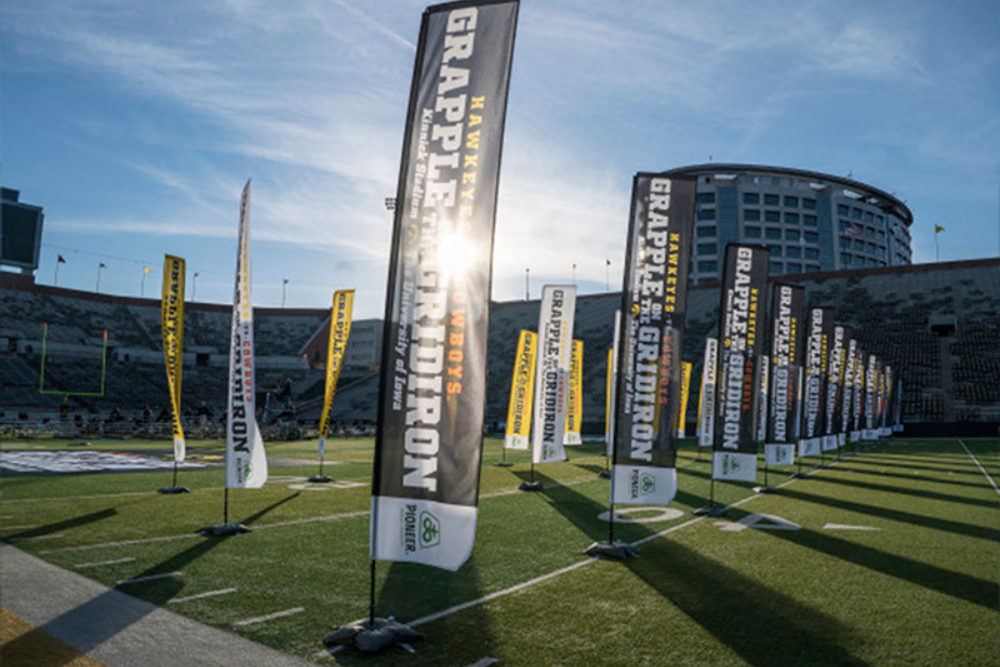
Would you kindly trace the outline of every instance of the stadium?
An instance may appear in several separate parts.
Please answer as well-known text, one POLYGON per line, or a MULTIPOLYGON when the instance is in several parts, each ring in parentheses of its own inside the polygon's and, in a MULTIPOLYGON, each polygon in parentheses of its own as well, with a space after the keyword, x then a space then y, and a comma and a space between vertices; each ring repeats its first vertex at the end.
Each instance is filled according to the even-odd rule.
MULTIPOLYGON (((942 208, 924 173, 969 215, 959 232, 991 234, 980 174, 997 107, 962 94, 961 135, 929 132, 912 108, 918 100, 935 126, 949 123, 924 93, 938 72, 903 39, 878 39, 876 13, 831 31, 830 45, 808 28, 838 11, 800 12, 792 45, 774 31, 788 22, 765 8, 597 13, 524 3, 526 67, 512 67, 518 0, 467 0, 427 7, 414 44, 392 5, 228 6, 114 8, 3 7, 0 45, 14 93, 4 166, 27 192, 47 191, 45 207, 0 188, 0 665, 268 665, 986 665, 996 663, 1000 532, 1000 259, 964 244, 959 261, 920 263, 942 208), (643 150, 695 160, 717 141, 733 156, 764 155, 824 170, 716 161, 634 174, 627 208, 624 185, 643 150), (395 197, 382 197, 394 157, 386 128, 415 52, 395 197), (332 305, 301 298, 285 309, 287 277, 275 269, 334 293, 332 305), (842 174, 859 158, 864 170, 906 183, 910 200, 842 174), (522 261, 544 263, 541 297, 516 301, 522 261), (281 291, 281 308, 254 290, 251 256, 281 291), (705 50, 733 17, 740 30, 762 36, 705 50), (897 117, 882 89, 911 105, 898 139, 882 119, 897 117), (510 103, 520 113, 504 146, 510 77, 531 81, 510 103), (588 268, 577 287, 577 252, 605 271, 603 292, 588 268), (94 290, 83 289, 82 264, 63 252, 93 256, 94 290), (198 269, 227 277, 201 284, 219 297, 194 299, 198 269), (621 291, 611 289, 611 257, 623 256, 621 291), (505 152, 511 193, 500 198, 501 147, 505 152), (776 58, 787 80, 768 93, 776 58), (147 273, 163 279, 150 299, 147 273), (107 276, 104 260, 128 267, 107 276), (743 94, 723 96, 733 78, 743 94)), ((948 67, 948 90, 993 76, 959 77, 948 67)))

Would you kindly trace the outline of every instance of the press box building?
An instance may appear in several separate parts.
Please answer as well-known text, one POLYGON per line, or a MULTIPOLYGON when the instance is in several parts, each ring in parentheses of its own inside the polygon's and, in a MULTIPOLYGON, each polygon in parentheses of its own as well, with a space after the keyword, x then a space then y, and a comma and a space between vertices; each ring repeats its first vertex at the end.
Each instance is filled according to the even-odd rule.
POLYGON ((697 202, 691 273, 692 284, 716 281, 721 278, 725 247, 730 242, 765 244, 771 251, 770 273, 775 275, 903 265, 911 264, 910 210, 896 197, 877 188, 855 180, 804 170, 758 165, 710 163, 676 168, 665 174, 697 176, 697 202))

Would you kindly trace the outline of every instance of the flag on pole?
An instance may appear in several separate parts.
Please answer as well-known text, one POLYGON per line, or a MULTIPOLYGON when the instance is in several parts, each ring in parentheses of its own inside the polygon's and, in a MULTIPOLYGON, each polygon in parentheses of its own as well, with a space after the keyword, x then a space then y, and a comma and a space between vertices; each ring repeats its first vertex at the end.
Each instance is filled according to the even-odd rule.
POLYGON ((334 293, 331 310, 326 361, 326 368, 323 406, 319 423, 318 454, 321 458, 325 455, 325 447, 330 413, 349 337, 352 318, 354 290, 339 290, 334 293))
POLYGON ((563 448, 573 328, 575 314, 576 290, 574 286, 545 285, 542 292, 539 327, 539 360, 535 378, 532 453, 532 462, 541 463, 566 460, 566 456, 563 448))
POLYGON ((805 316, 805 291, 801 286, 775 282, 772 286, 772 296, 770 374, 771 397, 765 449, 765 462, 769 465, 791 465, 794 461, 794 446, 797 436, 797 418, 799 413, 800 381, 800 372, 802 361, 802 334, 805 316))
POLYGON ((935 225, 934 229, 934 233, 937 234, 944 231, 945 229, 944 227, 939 225, 935 225))
POLYGON ((186 268, 185 260, 165 253, 161 300, 161 331, 172 418, 172 431, 175 462, 179 464, 184 462, 186 451, 185 438, 181 421, 181 391, 183 344, 184 299, 186 268))
POLYGON ((510 2, 459 2, 428 7, 423 14, 405 130, 387 288, 373 480, 370 543, 371 559, 415 562, 456 571, 471 555, 475 534, 484 414, 492 247, 501 147, 518 3, 510 2))
POLYGON ((680 407, 677 414, 677 436, 680 440, 686 437, 686 415, 690 391, 690 384, 692 372, 692 362, 682 362, 681 379, 681 394, 680 407))
POLYGON ((572 342, 567 402, 566 420, 564 438, 564 445, 582 445, 581 435, 582 423, 582 379, 583 341, 575 338, 572 342))
POLYGON ((621 348, 618 364, 618 387, 616 401, 611 500, 613 504, 669 504, 676 494, 676 422, 681 400, 681 357, 695 201, 696 181, 692 178, 640 173, 634 177, 627 243, 622 301, 621 348))
POLYGON ((516 350, 506 425, 504 447, 517 450, 528 450, 529 444, 533 391, 534 387, 538 337, 536 333, 521 329, 516 350))
POLYGON ((827 355, 829 336, 832 331, 832 314, 827 308, 810 308, 808 314, 806 335, 804 403, 802 431, 799 447, 799 456, 819 455, 822 451, 822 437, 825 426, 825 402, 827 355))
POLYGON ((718 338, 706 337, 698 415, 699 430, 698 434, 700 447, 711 447, 714 440, 714 430, 717 364, 718 350, 718 338))
POLYGON ((266 482, 268 474, 267 463, 264 446, 255 415, 256 398, 253 317, 251 286, 250 241, 250 183, 248 179, 241 196, 235 287, 232 319, 227 412, 226 487, 231 488, 259 488, 266 482))
POLYGON ((59 255, 57 255, 57 263, 66 263, 66 261, 61 254, 59 255))
POLYGON ((756 367, 761 347, 761 311, 766 302, 765 292, 769 263, 769 251, 766 247, 735 244, 727 244, 720 300, 719 325, 720 350, 717 375, 718 381, 712 474, 714 479, 752 481, 756 479, 756 459, 757 445, 753 428, 753 396, 755 389, 756 367))
POLYGON ((823 451, 836 450, 839 441, 837 435, 839 431, 840 420, 839 407, 841 399, 841 382, 845 352, 845 326, 833 323, 831 319, 832 328, 827 347, 826 389, 825 394, 823 451))

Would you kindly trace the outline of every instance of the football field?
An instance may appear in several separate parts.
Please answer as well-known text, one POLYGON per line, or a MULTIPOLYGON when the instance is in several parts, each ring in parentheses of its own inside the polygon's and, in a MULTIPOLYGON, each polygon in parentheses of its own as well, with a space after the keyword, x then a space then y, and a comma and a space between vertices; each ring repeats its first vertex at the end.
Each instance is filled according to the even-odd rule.
MULTIPOLYGON (((500 439, 487 439, 480 484, 479 524, 473 556, 456 574, 413 564, 377 563, 376 613, 409 623, 426 635, 410 654, 397 647, 373 656, 347 649, 327 654, 321 641, 335 626, 367 616, 369 588, 368 538, 372 439, 329 440, 325 472, 337 481, 326 486, 306 482, 317 471, 315 442, 267 443, 271 478, 263 489, 229 491, 229 517, 254 529, 249 535, 206 539, 194 531, 222 521, 224 472, 217 466, 221 443, 189 442, 190 459, 206 467, 182 470, 178 478, 190 494, 160 495, 155 490, 171 483, 170 471, 75 474, 22 474, 0 477, 0 539, 46 561, 195 620, 321 664, 535 665, 542 664, 880 664, 961 665, 995 664, 1000 646, 1000 439, 893 439, 820 470, 818 457, 802 462, 807 479, 790 478, 796 467, 770 470, 769 481, 780 492, 757 496, 749 484, 714 482, 715 501, 730 507, 723 517, 695 517, 692 511, 709 503, 709 466, 689 442, 678 453, 678 496, 669 507, 621 507, 614 537, 637 544, 640 557, 624 561, 594 560, 580 554, 593 541, 607 539, 608 481, 597 476, 604 465, 602 444, 567 447, 570 461, 535 466, 545 491, 525 494, 516 488, 528 475, 527 453, 506 453, 514 467, 500 468, 500 439)), ((88 449, 164 458, 169 442, 96 441, 88 449)), ((65 451, 66 442, 5 442, 4 460, 14 451, 65 451)), ((121 628, 105 623, 92 639, 95 646, 121 628)))

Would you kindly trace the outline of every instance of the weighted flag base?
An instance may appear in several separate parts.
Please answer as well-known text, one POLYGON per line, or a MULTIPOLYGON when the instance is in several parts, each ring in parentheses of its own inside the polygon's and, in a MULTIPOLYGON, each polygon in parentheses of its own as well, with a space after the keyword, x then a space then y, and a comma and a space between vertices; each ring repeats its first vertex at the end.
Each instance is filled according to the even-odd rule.
POLYGON ((810 475, 806 473, 797 472, 793 474, 789 477, 796 479, 807 479, 811 476, 810 475))
POLYGON ((728 510, 726 507, 714 504, 696 509, 693 513, 696 516, 703 516, 714 517, 723 516, 728 510))
POLYGON ((778 493, 778 489, 776 487, 766 486, 756 486, 752 488, 754 492, 759 494, 763 494, 778 493))
POLYGON ((404 645, 416 640, 422 639, 423 635, 408 626, 397 622, 393 617, 386 618, 376 618, 373 626, 367 618, 337 628, 323 640, 325 646, 329 648, 338 645, 352 645, 359 650, 365 652, 375 652, 397 645, 404 645))
POLYGON ((251 532, 253 530, 240 523, 234 522, 232 523, 220 524, 208 526, 202 528, 196 532, 201 535, 208 537, 216 537, 227 536, 251 532))
POLYGON ((606 470, 601 470, 598 474, 598 478, 605 479, 610 479, 611 475, 610 471, 606 470))
POLYGON ((712 463, 712 460, 699 457, 696 458, 691 461, 694 463, 712 463))
POLYGON ((503 461, 499 462, 495 462, 494 466, 499 467, 512 467, 514 463, 503 461))
POLYGON ((616 539, 615 543, 595 542, 581 553, 593 557, 615 558, 622 559, 629 557, 638 557, 638 551, 635 547, 616 539))
POLYGON ((539 492, 543 490, 542 482, 535 481, 537 482, 522 481, 519 487, 518 491, 533 492, 539 492))
POLYGON ((830 465, 826 463, 815 466, 815 469, 819 470, 823 470, 830 469, 830 465))
POLYGON ((333 478, 323 475, 325 476, 314 476, 309 478, 307 482, 314 483, 330 483, 334 481, 333 478))
POLYGON ((164 487, 157 490, 157 493, 164 494, 174 494, 189 493, 189 491, 186 487, 180 486, 172 486, 168 487, 164 487))

